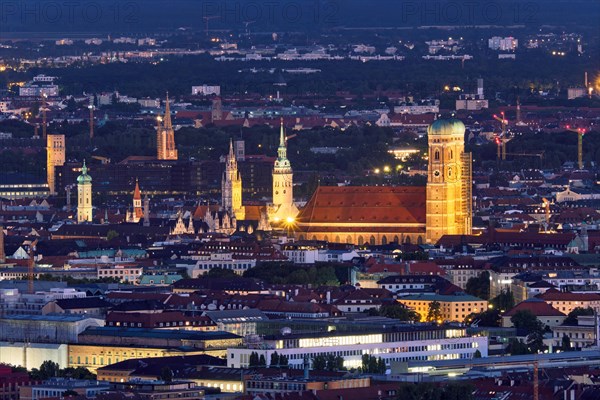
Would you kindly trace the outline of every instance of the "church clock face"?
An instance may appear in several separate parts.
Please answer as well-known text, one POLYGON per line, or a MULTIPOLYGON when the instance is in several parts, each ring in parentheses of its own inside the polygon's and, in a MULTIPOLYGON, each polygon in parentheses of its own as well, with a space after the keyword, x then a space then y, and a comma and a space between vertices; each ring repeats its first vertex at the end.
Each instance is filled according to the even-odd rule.
POLYGON ((433 173, 433 174, 435 177, 439 177, 441 174, 439 170, 435 170, 433 173))

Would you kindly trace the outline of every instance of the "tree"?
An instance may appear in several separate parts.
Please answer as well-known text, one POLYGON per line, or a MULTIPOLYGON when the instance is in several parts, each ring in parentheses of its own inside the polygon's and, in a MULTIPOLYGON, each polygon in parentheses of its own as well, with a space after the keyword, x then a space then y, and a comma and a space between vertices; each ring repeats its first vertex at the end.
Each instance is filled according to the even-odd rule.
POLYGON ((479 314, 473 313, 469 314, 465 319, 464 323, 471 324, 476 324, 476 326, 493 327, 500 327, 500 312, 496 309, 489 309, 479 314))
POLYGON ((568 314, 566 319, 564 320, 563 325, 576 325, 578 320, 577 319, 578 316, 589 316, 594 315, 594 311, 591 307, 586 308, 580 307, 578 307, 574 309, 568 314))
POLYGON ((259 358, 259 363, 258 361, 259 366, 265 367, 266 365, 266 359, 264 355, 265 354, 261 354, 259 358))
POLYGON ((70 97, 68 101, 67 100, 67 105, 66 110, 69 112, 74 112, 76 111, 78 107, 77 102, 76 102, 74 97, 70 97))
POLYGON ((119 233, 117 231, 113 230, 109 230, 107 233, 107 240, 110 241, 119 237, 119 233))
POLYGON ((473 355, 473 358, 481 358, 482 356, 481 352, 478 350, 476 350, 473 355))
POLYGON ((45 380, 50 378, 59 376, 60 369, 59 364, 55 362, 50 360, 46 360, 40 366, 39 370, 33 369, 32 371, 32 375, 37 375, 36 379, 41 380, 45 380), (37 371, 37 374, 35 372, 33 371, 37 371))
POLYGON ((235 279, 241 277, 232 270, 218 267, 217 268, 213 268, 208 271, 207 277, 212 278, 224 278, 235 279))
POLYGON ((429 305, 426 320, 428 322, 437 322, 442 320, 441 304, 437 301, 432 301, 429 305))
POLYGON ((257 353, 256 352, 252 352, 250 355, 249 360, 249 366, 251 367, 255 367, 259 366, 259 358, 257 353))
POLYGON ((502 291, 499 295, 494 298, 490 300, 490 302, 494 308, 500 310, 500 312, 504 312, 504 310, 508 310, 514 307, 514 297, 511 291, 507 290, 508 291, 502 291))
POLYGON ((401 321, 411 321, 418 322, 420 321, 420 317, 418 313, 400 303, 395 303, 391 304, 387 304, 380 307, 378 314, 382 316, 390 318, 397 319, 401 321))
POLYGON ((468 280, 466 286, 465 292, 479 298, 487 300, 489 299, 490 291, 490 276, 488 271, 483 271, 479 277, 473 277, 468 280))
POLYGON ((271 354, 270 365, 270 367, 276 367, 280 365, 280 358, 279 354, 275 351, 275 352, 271 354))
POLYGON ((543 344, 544 326, 542 322, 529 310, 520 310, 511 317, 511 321, 518 331, 527 332, 525 342, 530 352, 536 353, 542 350, 544 346, 543 344))
POLYGON ((561 345, 561 349, 564 351, 569 351, 573 350, 571 346, 571 342, 569 336, 565 334, 564 334, 562 338, 561 345))
POLYGON ((161 370, 161 380, 163 380, 165 382, 171 382, 173 379, 173 373, 170 367, 166 366, 163 366, 161 370))
POLYGON ((509 340, 509 345, 508 343, 507 351, 512 355, 521 355, 530 354, 530 352, 527 345, 521 341, 515 338, 513 338, 509 340))
POLYGON ((312 358, 312 369, 315 370, 321 371, 326 370, 327 365, 327 361, 325 356, 323 355, 318 355, 312 358))
POLYGON ((279 358, 279 363, 281 367, 288 367, 289 363, 288 357, 284 355, 280 355, 279 358))
POLYGON ((543 332, 543 324, 539 320, 531 311, 527 310, 519 310, 511 317, 511 321, 513 325, 516 329, 530 332, 533 331, 539 331, 543 332))

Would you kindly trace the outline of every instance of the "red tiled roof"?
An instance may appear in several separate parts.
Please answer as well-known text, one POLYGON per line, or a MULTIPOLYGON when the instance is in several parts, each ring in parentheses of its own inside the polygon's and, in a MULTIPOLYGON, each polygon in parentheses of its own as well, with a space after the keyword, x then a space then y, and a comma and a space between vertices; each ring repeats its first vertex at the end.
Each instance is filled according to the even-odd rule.
POLYGON ((565 314, 557 310, 543 300, 535 299, 529 299, 518 304, 502 316, 507 317, 511 317, 519 311, 526 310, 532 312, 536 317, 543 316, 560 316, 564 317, 565 314))
POLYGON ((310 200, 298 215, 299 224, 306 223, 369 223, 377 224, 398 223, 425 224, 425 187, 417 187, 403 186, 397 187, 349 186, 343 187, 321 186, 315 192, 310 200))
POLYGON ((539 298, 545 301, 600 301, 600 294, 594 293, 580 293, 562 292, 555 289, 550 289, 544 293, 537 296, 539 298))

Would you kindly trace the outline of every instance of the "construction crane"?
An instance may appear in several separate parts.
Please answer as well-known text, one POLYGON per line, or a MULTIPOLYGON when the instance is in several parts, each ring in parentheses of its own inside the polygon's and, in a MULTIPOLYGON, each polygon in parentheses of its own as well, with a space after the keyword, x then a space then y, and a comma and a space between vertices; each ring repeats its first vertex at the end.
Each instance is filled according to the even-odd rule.
POLYGON ((581 171, 583 168, 583 136, 586 132, 586 128, 573 128, 572 129, 570 125, 567 125, 566 128, 569 131, 574 132, 578 134, 578 167, 581 171))
POLYGON ((495 114, 494 113, 493 118, 501 123, 502 131, 500 137, 495 141, 498 146, 497 151, 497 160, 503 159, 501 160, 506 160, 506 144, 507 140, 506 136, 507 134, 506 129, 509 121, 505 118, 505 114, 503 111, 500 113, 501 117, 495 114))
POLYGON ((35 248, 38 242, 38 238, 31 243, 29 250, 28 274, 28 293, 30 294, 34 294, 34 284, 33 280, 34 280, 35 252, 35 248))
POLYGON ((212 16, 204 16, 203 18, 205 22, 205 31, 206 37, 208 37, 209 23, 210 20, 215 19, 220 17, 218 15, 214 15, 212 16))

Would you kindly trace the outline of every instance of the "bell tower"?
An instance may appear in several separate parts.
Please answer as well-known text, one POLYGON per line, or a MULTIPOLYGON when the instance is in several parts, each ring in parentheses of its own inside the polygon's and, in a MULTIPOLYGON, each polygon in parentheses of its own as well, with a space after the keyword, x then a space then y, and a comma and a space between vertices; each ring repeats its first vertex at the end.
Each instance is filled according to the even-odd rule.
POLYGON ((161 124, 160 118, 158 121, 157 132, 157 160, 178 160, 178 152, 176 148, 174 136, 174 130, 172 124, 169 99, 167 92, 166 100, 165 113, 161 124))
POLYGON ((278 150, 278 157, 274 164, 273 175, 273 205, 277 207, 282 206, 287 207, 292 205, 293 201, 293 172, 289 161, 287 158, 287 150, 285 132, 284 134, 283 120, 281 120, 279 145, 278 150))
POLYGON ((238 170, 237 160, 233 148, 233 143, 230 139, 229 153, 226 157, 225 164, 225 170, 223 174, 221 187, 222 191, 222 197, 221 206, 232 216, 239 220, 245 220, 245 210, 242 204, 242 181, 240 172, 238 170))
POLYGON ((435 121, 428 129, 429 158, 427 187, 426 192, 426 242, 434 244, 444 235, 451 234, 471 234, 472 203, 471 190, 472 181, 471 174, 471 154, 464 152, 465 125, 457 119, 435 121))
POLYGON ((88 173, 87 167, 84 160, 80 175, 78 176, 77 181, 78 198, 77 217, 77 223, 92 222, 93 218, 92 195, 92 179, 88 173))

